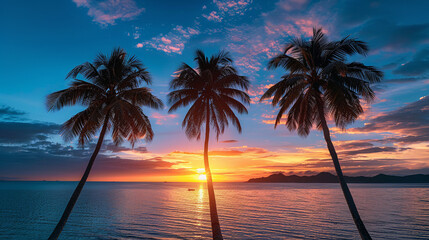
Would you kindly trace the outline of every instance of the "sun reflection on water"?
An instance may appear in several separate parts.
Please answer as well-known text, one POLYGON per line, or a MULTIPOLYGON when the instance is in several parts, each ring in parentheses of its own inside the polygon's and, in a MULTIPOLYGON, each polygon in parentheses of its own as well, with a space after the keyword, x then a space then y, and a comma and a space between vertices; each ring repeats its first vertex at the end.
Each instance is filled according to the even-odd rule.
POLYGON ((201 183, 199 184, 198 195, 197 214, 197 225, 200 226, 202 225, 203 216, 204 212, 204 192, 203 183, 201 183))

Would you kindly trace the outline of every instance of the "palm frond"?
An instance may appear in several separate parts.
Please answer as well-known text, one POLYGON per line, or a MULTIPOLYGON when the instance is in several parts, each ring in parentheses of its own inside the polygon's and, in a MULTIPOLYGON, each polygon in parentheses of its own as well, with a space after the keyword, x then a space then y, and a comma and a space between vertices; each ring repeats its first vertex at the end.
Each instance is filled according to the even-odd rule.
POLYGON ((153 131, 149 119, 143 112, 140 106, 147 106, 155 109, 159 109, 163 107, 162 101, 152 94, 149 88, 140 86, 143 82, 147 84, 151 83, 150 75, 143 66, 143 64, 134 56, 128 57, 125 51, 120 48, 115 48, 112 52, 109 57, 101 53, 97 55, 93 63, 86 63, 79 65, 70 71, 66 78, 74 78, 71 83, 69 88, 53 93, 47 96, 46 105, 49 111, 59 110, 64 107, 79 104, 88 108, 80 112, 64 123, 61 131, 65 140, 70 140, 77 136, 80 144, 83 144, 91 140, 106 120, 107 128, 112 130, 112 138, 115 144, 119 144, 126 140, 133 145, 138 139, 143 138, 147 141, 153 140, 153 131), (89 81, 79 80, 75 78, 80 75, 89 81))
POLYGON ((322 30, 314 28, 312 37, 308 40, 301 38, 292 39, 287 45, 283 53, 271 59, 268 64, 268 68, 283 67, 287 72, 280 81, 267 90, 261 97, 261 101, 272 97, 271 104, 280 107, 274 124, 275 128, 287 111, 287 118, 286 125, 290 131, 297 130, 299 135, 307 136, 314 125, 321 127, 321 117, 317 114, 320 109, 325 109, 322 114, 331 115, 334 119, 337 126, 344 127, 355 120, 363 111, 361 104, 361 99, 371 101, 375 96, 370 84, 381 81, 383 73, 374 67, 365 65, 357 62, 347 63, 347 57, 355 54, 366 55, 368 51, 367 43, 347 37, 339 41, 329 42, 322 30))

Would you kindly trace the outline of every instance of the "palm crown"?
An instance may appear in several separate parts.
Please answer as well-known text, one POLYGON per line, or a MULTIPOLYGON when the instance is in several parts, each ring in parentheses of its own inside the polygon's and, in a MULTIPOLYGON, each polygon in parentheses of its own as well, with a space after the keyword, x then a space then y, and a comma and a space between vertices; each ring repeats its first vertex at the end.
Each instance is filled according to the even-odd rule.
POLYGON ((161 108, 163 104, 160 99, 151 94, 151 89, 144 87, 138 87, 144 82, 150 85, 151 79, 149 74, 138 59, 134 56, 128 57, 126 53, 123 49, 118 48, 114 50, 109 58, 103 54, 99 54, 96 58, 93 63, 87 62, 76 67, 68 74, 66 78, 73 78, 69 88, 50 94, 47 98, 47 106, 49 111, 58 110, 66 106, 80 104, 86 107, 86 109, 78 113, 62 125, 61 131, 65 139, 69 140, 77 136, 80 144, 83 144, 91 139, 102 125, 106 123, 108 129, 112 128, 112 138, 116 145, 126 139, 133 145, 139 139, 144 137, 148 141, 152 140, 153 136, 153 132, 148 118, 143 112, 140 106, 146 106, 157 109, 161 108), (75 79, 80 73, 87 81, 75 79))
POLYGON ((249 82, 246 77, 238 75, 237 71, 232 65, 232 60, 227 52, 221 52, 209 58, 201 51, 197 50, 195 60, 197 64, 196 70, 184 63, 179 69, 179 74, 170 82, 170 89, 175 90, 168 94, 169 102, 172 105, 169 112, 174 111, 180 107, 193 103, 183 120, 182 125, 186 129, 186 133, 189 138, 200 138, 202 125, 209 119, 210 124, 214 129, 218 138, 221 133, 223 133, 230 120, 240 133, 241 131, 241 126, 239 121, 232 109, 234 109, 240 113, 247 113, 247 109, 243 104, 249 104, 250 98, 246 92, 242 91, 248 89, 249 82))
POLYGON ((313 29, 313 37, 309 40, 299 38, 290 41, 283 53, 271 59, 268 64, 269 68, 283 67, 288 73, 282 77, 282 80, 266 91, 261 100, 272 97, 272 106, 279 105, 280 109, 275 122, 275 127, 279 123, 284 113, 289 109, 286 124, 289 130, 297 130, 299 134, 305 136, 309 134, 311 127, 315 124, 319 129, 321 125, 319 112, 332 116, 337 126, 343 128, 349 123, 354 121, 363 111, 361 104, 361 99, 370 101, 375 97, 369 83, 379 82, 384 74, 373 67, 356 62, 346 63, 347 57, 356 54, 366 55, 368 48, 366 43, 347 37, 339 41, 328 42, 321 29, 313 29))

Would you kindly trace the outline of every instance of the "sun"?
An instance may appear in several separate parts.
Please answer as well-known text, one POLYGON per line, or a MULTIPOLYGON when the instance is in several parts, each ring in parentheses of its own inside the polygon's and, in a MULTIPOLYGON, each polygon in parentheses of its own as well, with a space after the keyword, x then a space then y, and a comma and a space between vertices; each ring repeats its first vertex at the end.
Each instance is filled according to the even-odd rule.
POLYGON ((200 174, 198 177, 199 180, 201 181, 205 181, 206 179, 206 175, 204 174, 200 174))
POLYGON ((197 169, 198 179, 201 181, 206 181, 205 169, 203 168, 199 168, 197 169))

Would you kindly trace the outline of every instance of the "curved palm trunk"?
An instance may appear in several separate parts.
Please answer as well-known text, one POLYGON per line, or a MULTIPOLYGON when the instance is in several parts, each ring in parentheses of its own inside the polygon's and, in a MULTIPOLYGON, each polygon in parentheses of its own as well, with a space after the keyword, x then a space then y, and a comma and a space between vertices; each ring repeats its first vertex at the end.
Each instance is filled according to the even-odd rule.
POLYGON ((209 107, 207 104, 206 126, 205 140, 204 147, 204 159, 205 171, 209 197, 210 215, 211 219, 212 231, 213 239, 218 240, 223 240, 223 237, 221 231, 217 210, 214 189, 212 179, 211 171, 209 166, 208 153, 209 136, 210 130, 210 118, 209 107))
POLYGON ((84 174, 81 179, 73 193, 65 209, 61 218, 53 231, 50 236, 48 240, 57 240, 60 235, 69 217, 74 206, 77 201, 80 194, 86 182, 92 167, 95 159, 101 147, 105 134, 107 128, 108 116, 106 116, 96 147, 90 159, 84 174))
POLYGON ((323 106, 322 104, 318 104, 319 106, 319 116, 320 118, 325 140, 327 144, 328 149, 332 158, 339 181, 345 198, 352 216, 355 224, 358 230, 362 240, 370 240, 372 239, 360 217, 359 213, 353 199, 342 172, 336 151, 333 144, 331 140, 329 129, 325 118, 323 106))

